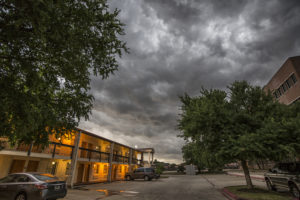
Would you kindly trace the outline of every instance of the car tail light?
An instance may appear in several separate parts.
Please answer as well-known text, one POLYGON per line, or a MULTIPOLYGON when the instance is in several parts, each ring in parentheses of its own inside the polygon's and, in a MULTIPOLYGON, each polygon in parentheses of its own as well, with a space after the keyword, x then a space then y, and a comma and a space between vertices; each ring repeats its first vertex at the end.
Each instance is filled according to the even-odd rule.
POLYGON ((48 188, 47 185, 43 184, 36 184, 35 187, 40 190, 47 189, 48 188))

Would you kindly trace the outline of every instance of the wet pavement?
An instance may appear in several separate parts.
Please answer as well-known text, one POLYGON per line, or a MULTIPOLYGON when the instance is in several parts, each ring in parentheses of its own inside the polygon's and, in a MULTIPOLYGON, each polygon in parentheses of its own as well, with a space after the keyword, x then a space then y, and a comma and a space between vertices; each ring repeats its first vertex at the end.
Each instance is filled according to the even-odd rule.
MULTIPOLYGON (((138 200, 142 199, 149 200, 192 200, 196 199, 211 200, 227 200, 220 192, 223 187, 228 186, 245 184, 244 178, 231 176, 222 174, 223 175, 199 175, 195 176, 179 175, 171 175, 167 178, 162 178, 157 180, 147 181, 140 180, 115 182, 110 184, 103 184, 105 183, 82 186, 72 190, 69 190, 67 197, 63 200, 98 200, 102 199, 107 200, 124 200, 128 199, 138 200)), ((258 186, 265 187, 265 182, 253 180, 253 183, 258 186)))

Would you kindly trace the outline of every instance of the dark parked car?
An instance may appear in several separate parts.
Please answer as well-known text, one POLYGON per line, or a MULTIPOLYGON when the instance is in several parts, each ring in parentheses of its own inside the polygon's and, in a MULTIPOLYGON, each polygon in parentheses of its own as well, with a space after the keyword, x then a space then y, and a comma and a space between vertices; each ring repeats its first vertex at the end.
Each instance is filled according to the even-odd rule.
POLYGON ((159 175, 155 174, 155 170, 152 168, 138 168, 136 169, 132 172, 130 172, 126 173, 125 177, 129 182, 129 180, 140 179, 144 179, 145 181, 149 181, 153 179, 154 178, 158 178, 158 176, 159 175))
POLYGON ((0 179, 0 200, 54 200, 60 198, 64 198, 67 193, 66 181, 61 181, 56 177, 50 174, 40 173, 16 173, 8 175, 4 178, 0 179))
POLYGON ((300 162, 287 162, 285 163, 280 163, 276 165, 271 169, 270 169, 268 173, 265 173, 265 179, 268 189, 271 190, 276 191, 277 187, 289 189, 293 196, 299 199, 300 197, 300 190, 299 192, 300 184, 300 162))

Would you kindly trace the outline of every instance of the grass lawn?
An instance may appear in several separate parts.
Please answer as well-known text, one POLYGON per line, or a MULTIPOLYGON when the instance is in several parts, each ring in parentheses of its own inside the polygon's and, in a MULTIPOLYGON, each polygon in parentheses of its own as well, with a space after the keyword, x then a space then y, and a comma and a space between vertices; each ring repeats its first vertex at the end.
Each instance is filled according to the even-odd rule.
POLYGON ((243 198, 249 200, 291 200, 292 198, 292 196, 288 193, 282 193, 270 191, 263 189, 255 187, 253 190, 249 189, 245 186, 229 186, 231 187, 226 187, 227 190, 241 198, 243 198))

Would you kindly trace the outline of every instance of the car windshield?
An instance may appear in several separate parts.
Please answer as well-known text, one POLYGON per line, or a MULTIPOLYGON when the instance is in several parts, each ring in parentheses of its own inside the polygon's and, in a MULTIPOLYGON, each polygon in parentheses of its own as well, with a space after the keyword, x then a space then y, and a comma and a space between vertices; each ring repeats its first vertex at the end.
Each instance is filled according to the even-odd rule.
POLYGON ((50 174, 33 174, 34 177, 41 181, 56 180, 58 180, 58 178, 50 174))
POLYGON ((292 163, 290 164, 289 164, 288 168, 289 172, 294 173, 300 173, 300 163, 292 163))

